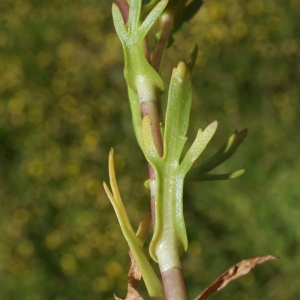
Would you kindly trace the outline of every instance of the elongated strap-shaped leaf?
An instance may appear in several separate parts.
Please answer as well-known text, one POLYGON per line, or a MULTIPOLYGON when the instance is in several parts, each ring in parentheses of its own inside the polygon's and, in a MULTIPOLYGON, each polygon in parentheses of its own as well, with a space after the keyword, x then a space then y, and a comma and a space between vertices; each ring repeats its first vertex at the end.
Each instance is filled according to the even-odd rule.
POLYGON ((140 28, 142 37, 145 37, 149 30, 149 28, 151 28, 160 16, 165 8, 168 2, 168 0, 161 0, 152 10, 145 19, 140 28))
POLYGON ((185 62, 181 61, 176 68, 174 68, 171 80, 168 97, 168 104, 166 114, 164 137, 164 157, 170 161, 177 161, 179 164, 179 159, 186 139, 186 135, 188 127, 192 96, 190 77, 188 68, 185 62))
POLYGON ((112 5, 112 11, 114 26, 119 37, 123 45, 123 41, 124 41, 128 38, 126 28, 121 10, 119 8, 114 2, 112 5))
POLYGON ((127 24, 128 26, 128 30, 129 34, 130 34, 135 31, 138 27, 140 22, 140 17, 142 2, 141 0, 131 0, 130 8, 129 12, 129 16, 127 24))
POLYGON ((199 166, 195 167, 203 172, 209 172, 229 158, 236 150, 245 138, 247 135, 247 129, 243 129, 245 130, 239 131, 241 132, 235 131, 217 152, 209 159, 203 163, 199 166))
POLYGON ((112 194, 110 191, 105 182, 103 185, 106 192, 114 208, 120 224, 123 233, 127 240, 132 238, 135 234, 131 225, 127 214, 121 198, 116 179, 114 167, 113 153, 113 149, 111 149, 109 155, 109 171, 110 183, 112 191, 112 194))
POLYGON ((160 0, 151 0, 151 1, 144 6, 143 5, 142 12, 142 16, 145 18, 153 8, 160 0))
POLYGON ((196 138, 190 149, 188 151, 181 164, 181 168, 184 173, 187 173, 188 171, 192 166, 192 165, 202 152, 214 134, 216 130, 218 124, 216 120, 206 127, 206 128, 202 133, 202 129, 199 130, 196 138))
POLYGON ((151 299, 165 300, 163 288, 143 250, 143 245, 145 237, 145 233, 146 227, 150 224, 148 219, 141 223, 141 226, 137 233, 138 235, 137 237, 132 227, 127 214, 120 195, 116 179, 114 168, 113 149, 111 149, 109 156, 109 174, 112 193, 104 181, 103 185, 106 192, 113 206, 119 222, 122 232, 128 243, 130 249, 136 261, 144 279, 144 281, 151 299))
POLYGON ((187 174, 186 178, 186 182, 195 181, 207 181, 222 180, 233 179, 238 177, 244 174, 245 170, 246 169, 241 169, 230 173, 224 174, 209 174, 205 173, 200 170, 197 169, 198 172, 194 172, 194 168, 192 171, 187 174))

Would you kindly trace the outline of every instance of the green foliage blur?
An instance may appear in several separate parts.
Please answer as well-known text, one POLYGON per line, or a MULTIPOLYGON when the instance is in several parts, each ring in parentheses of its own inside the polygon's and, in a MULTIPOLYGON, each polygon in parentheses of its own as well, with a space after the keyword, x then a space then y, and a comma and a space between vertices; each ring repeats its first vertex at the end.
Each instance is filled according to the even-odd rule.
MULTIPOLYGON (((129 268, 128 248, 120 230, 112 208, 103 190, 102 181, 108 181, 107 159, 110 146, 115 148, 116 170, 123 199, 133 224, 136 228, 144 212, 150 208, 148 192, 142 184, 147 178, 147 165, 135 141, 123 72, 123 52, 112 24, 111 1, 97 0, 2 0, 0 4, 0 200, 0 300, 50 300, 113 299, 113 293, 125 298, 127 284, 125 278, 129 268)), ((193 140, 199 125, 203 128, 216 118, 219 122, 218 131, 200 160, 210 157, 235 129, 249 128, 249 135, 232 158, 216 171, 222 173, 245 167, 247 172, 240 178, 224 182, 187 183, 184 203, 190 247, 182 262, 190 298, 194 297, 230 266, 245 258, 261 255, 273 254, 279 256, 280 260, 266 263, 214 295, 210 299, 237 300, 264 299, 292 300, 300 298, 299 282, 300 270, 300 160, 299 156, 300 38, 300 2, 296 0, 226 0, 207 0, 197 15, 177 37, 173 46, 167 52, 162 74, 168 83, 172 68, 181 59, 187 59, 195 43, 199 45, 199 55, 193 76, 194 95, 189 140, 193 140)))

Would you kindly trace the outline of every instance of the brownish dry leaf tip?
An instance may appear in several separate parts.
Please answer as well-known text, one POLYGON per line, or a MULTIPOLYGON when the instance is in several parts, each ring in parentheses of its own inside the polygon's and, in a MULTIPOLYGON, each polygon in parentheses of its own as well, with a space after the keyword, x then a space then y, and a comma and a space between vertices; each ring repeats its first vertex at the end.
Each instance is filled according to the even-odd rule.
POLYGON ((203 300, 208 299, 209 296, 215 292, 220 290, 227 286, 230 282, 236 279, 249 273, 252 269, 258 265, 270 260, 278 259, 278 257, 271 255, 267 255, 269 256, 263 256, 251 258, 243 260, 231 267, 220 276, 209 286, 194 300, 203 300))
MULTIPOLYGON (((128 275, 127 274, 128 289, 126 297, 124 300, 144 300, 139 294, 136 290, 141 280, 142 276, 140 271, 135 260, 133 255, 132 254, 130 250, 129 253, 131 260, 131 266, 128 275)), ((115 295, 114 294, 114 298, 117 300, 123 300, 115 295)))

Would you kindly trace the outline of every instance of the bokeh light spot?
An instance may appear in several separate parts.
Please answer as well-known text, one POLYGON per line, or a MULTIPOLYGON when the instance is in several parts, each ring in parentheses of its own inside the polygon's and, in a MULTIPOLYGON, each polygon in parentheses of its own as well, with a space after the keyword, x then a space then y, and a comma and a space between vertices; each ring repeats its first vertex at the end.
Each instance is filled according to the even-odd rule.
POLYGON ((16 210, 13 215, 13 221, 20 224, 24 224, 28 222, 29 218, 29 214, 28 210, 25 209, 25 208, 21 208, 17 210, 16 210))
POLYGON ((285 107, 282 111, 280 115, 281 119, 287 122, 291 122, 295 120, 297 116, 297 113, 295 108, 291 106, 287 106, 289 107, 285 107))
POLYGON ((247 6, 247 10, 250 15, 256 15, 260 14, 263 10, 264 6, 263 8, 263 3, 261 1, 255 0, 251 0, 253 1, 248 2, 247 6))
POLYGON ((32 242, 29 241, 29 240, 25 240, 21 242, 18 246, 18 252, 25 258, 27 258, 33 253, 34 249, 32 242))
POLYGON ((232 26, 231 31, 232 36, 238 39, 240 39, 246 36, 248 31, 247 25, 241 22, 237 22, 232 26))
POLYGON ((40 109, 34 108, 32 109, 30 109, 27 115, 27 118, 28 122, 34 125, 36 125, 40 124, 43 120, 43 113, 40 109))
POLYGON ((91 151, 95 150, 95 149, 97 145, 100 140, 100 132, 95 130, 89 130, 85 135, 83 140, 83 144, 86 151, 91 151))
POLYGON ((54 250, 58 248, 62 243, 62 239, 61 234, 57 231, 51 233, 46 236, 46 243, 47 247, 51 250, 54 250))
POLYGON ((60 265, 63 271, 66 275, 72 275, 76 272, 77 268, 77 264, 74 256, 70 254, 67 254, 63 255, 60 261, 60 265))
POLYGON ((87 193, 91 196, 95 196, 96 195, 101 191, 102 187, 101 183, 97 180, 92 180, 88 181, 86 185, 86 189, 87 193))
POLYGON ((106 272, 110 278, 116 278, 120 276, 123 272, 123 268, 122 267, 118 262, 114 261, 110 261, 106 264, 105 269, 106 272))
POLYGON ((39 177, 43 174, 44 170, 44 166, 42 162, 39 160, 33 160, 28 163, 27 170, 28 174, 34 177, 39 177))
POLYGON ((19 277, 21 277, 25 276, 28 272, 28 267, 24 261, 20 260, 15 260, 13 263, 12 268, 11 270, 13 274, 19 277))
POLYGON ((284 107, 289 104, 289 98, 288 94, 284 93, 276 93, 273 97, 273 102, 275 106, 279 108, 284 107))
POLYGON ((102 276, 94 279, 93 284, 93 289, 95 292, 102 291, 107 291, 111 289, 113 287, 114 283, 112 279, 110 277, 106 276, 102 276))

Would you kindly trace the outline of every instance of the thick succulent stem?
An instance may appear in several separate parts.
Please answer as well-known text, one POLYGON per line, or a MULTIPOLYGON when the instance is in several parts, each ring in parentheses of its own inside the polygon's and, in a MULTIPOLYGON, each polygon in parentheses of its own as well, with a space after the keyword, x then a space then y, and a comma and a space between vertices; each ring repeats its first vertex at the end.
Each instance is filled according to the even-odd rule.
POLYGON ((173 267, 164 272, 162 272, 162 277, 166 299, 169 300, 188 300, 185 285, 182 274, 182 270, 180 268, 174 267, 173 267))

